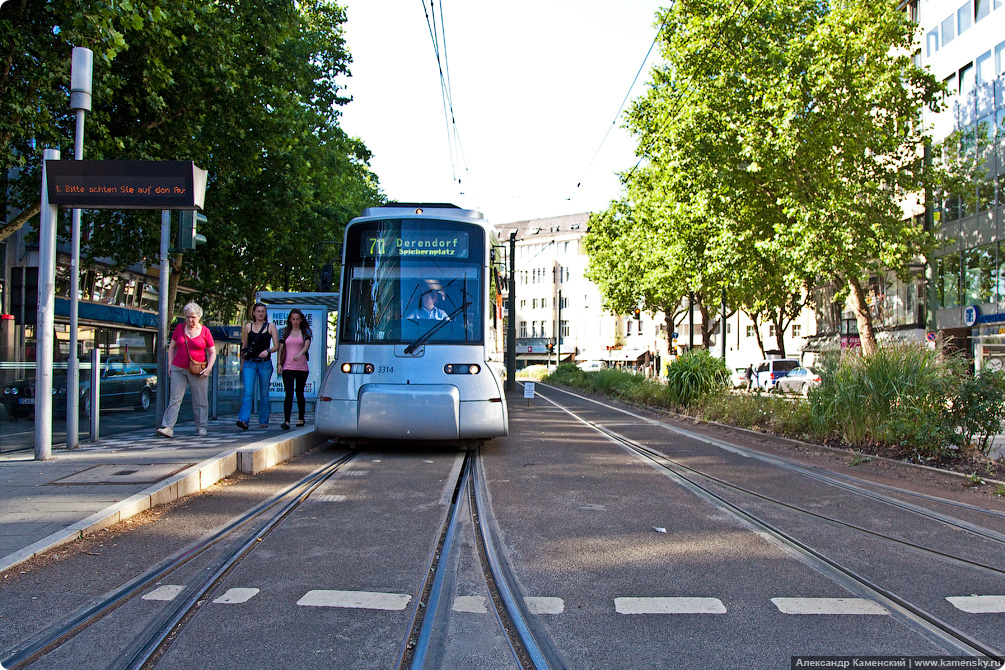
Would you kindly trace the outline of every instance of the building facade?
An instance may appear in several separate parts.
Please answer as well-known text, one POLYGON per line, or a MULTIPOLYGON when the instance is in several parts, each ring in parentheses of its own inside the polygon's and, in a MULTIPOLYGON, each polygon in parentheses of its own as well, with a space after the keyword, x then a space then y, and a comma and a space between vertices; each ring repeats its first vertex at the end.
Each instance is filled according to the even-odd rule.
POLYGON ((928 328, 956 341, 958 347, 974 357, 976 369, 989 365, 1000 367, 1005 359, 1005 172, 1005 0, 915 0, 906 4, 920 27, 920 62, 948 87, 946 110, 936 114, 928 113, 924 119, 937 143, 958 140, 961 157, 975 168, 975 179, 962 192, 937 194, 929 205, 931 220, 943 243, 930 260, 928 291, 928 328))

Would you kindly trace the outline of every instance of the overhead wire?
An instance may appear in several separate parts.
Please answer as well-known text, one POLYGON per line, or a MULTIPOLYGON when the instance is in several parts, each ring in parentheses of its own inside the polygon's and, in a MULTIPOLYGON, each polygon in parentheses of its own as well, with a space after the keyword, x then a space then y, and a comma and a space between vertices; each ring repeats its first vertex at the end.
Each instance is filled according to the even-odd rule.
MULTIPOLYGON (((690 102, 697 90, 697 86, 693 78, 689 82, 688 90, 685 97, 685 93, 682 89, 678 94, 676 103, 669 114, 665 116, 663 120, 658 126, 654 136, 659 135, 681 112, 686 104, 690 102)), ((742 3, 735 3, 731 14, 722 21, 713 44, 715 52, 724 50, 720 44, 720 39, 723 35, 723 29, 739 10, 742 3)), ((757 0, 755 4, 737 28, 742 29, 766 0, 757 0)), ((644 151, 633 168, 628 172, 627 177, 631 177, 645 158, 644 151)), ((667 18, 674 7, 672 5, 667 11, 667 18)), ((670 105, 674 105, 673 100, 670 105)))
POLYGON ((580 187, 583 180, 597 157, 624 109, 633 89, 646 65, 653 50, 658 42, 663 29, 666 23, 666 19, 664 19, 656 33, 644 59, 643 60, 618 109, 612 121, 593 155, 576 184, 576 188, 580 187))
POLYGON ((447 55, 446 38, 442 2, 440 3, 439 24, 437 25, 435 6, 435 0, 429 0, 428 8, 425 0, 421 0, 437 63, 447 136, 452 175, 452 179, 459 184, 460 180, 457 176, 457 159, 455 155, 455 145, 466 172, 467 168, 454 111, 449 73, 449 63, 447 55))

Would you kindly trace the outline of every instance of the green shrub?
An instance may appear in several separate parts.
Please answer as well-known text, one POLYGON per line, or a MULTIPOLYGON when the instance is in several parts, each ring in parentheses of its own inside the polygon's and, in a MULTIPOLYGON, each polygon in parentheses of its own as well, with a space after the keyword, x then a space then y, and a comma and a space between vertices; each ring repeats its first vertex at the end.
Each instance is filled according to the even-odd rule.
POLYGON ((705 349, 690 350, 673 361, 667 367, 667 398, 671 405, 678 407, 688 407, 707 395, 725 389, 730 379, 730 371, 723 360, 713 356, 705 349))
POLYGON ((984 370, 974 376, 965 374, 949 412, 960 442, 964 446, 973 446, 986 456, 990 455, 994 436, 1002 430, 1002 422, 1005 418, 1005 372, 984 370))
POLYGON ((877 443, 910 448, 924 453, 939 454, 953 441, 953 428, 946 411, 959 383, 961 366, 959 361, 919 343, 884 346, 871 356, 865 357, 858 351, 845 352, 838 365, 825 375, 825 383, 808 399, 814 422, 819 428, 831 430, 849 444, 854 446, 877 443))

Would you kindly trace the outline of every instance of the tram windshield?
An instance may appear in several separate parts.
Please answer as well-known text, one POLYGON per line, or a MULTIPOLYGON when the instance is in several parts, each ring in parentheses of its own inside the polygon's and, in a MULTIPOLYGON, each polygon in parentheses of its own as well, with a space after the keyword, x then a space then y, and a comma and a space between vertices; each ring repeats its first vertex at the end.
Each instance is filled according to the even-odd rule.
POLYGON ((343 287, 343 315, 340 337, 344 343, 376 343, 418 345, 444 343, 482 343, 484 336, 482 288, 484 257, 484 234, 480 227, 458 222, 423 219, 378 220, 353 226, 347 231, 343 287))

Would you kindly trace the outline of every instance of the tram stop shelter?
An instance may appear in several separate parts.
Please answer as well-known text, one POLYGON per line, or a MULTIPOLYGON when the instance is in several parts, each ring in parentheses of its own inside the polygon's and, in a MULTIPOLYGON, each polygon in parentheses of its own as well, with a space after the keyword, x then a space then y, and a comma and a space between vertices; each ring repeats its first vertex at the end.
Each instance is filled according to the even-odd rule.
MULTIPOLYGON (((334 333, 339 301, 339 293, 323 292, 263 292, 256 292, 256 301, 267 306, 269 320, 275 324, 281 339, 290 310, 298 307, 303 313, 312 333, 311 344, 309 348, 309 375, 304 389, 308 412, 314 411, 322 379, 328 364, 334 357, 335 338, 334 333)), ((273 411, 281 411, 285 393, 281 375, 274 370, 270 385, 270 399, 273 411)))

